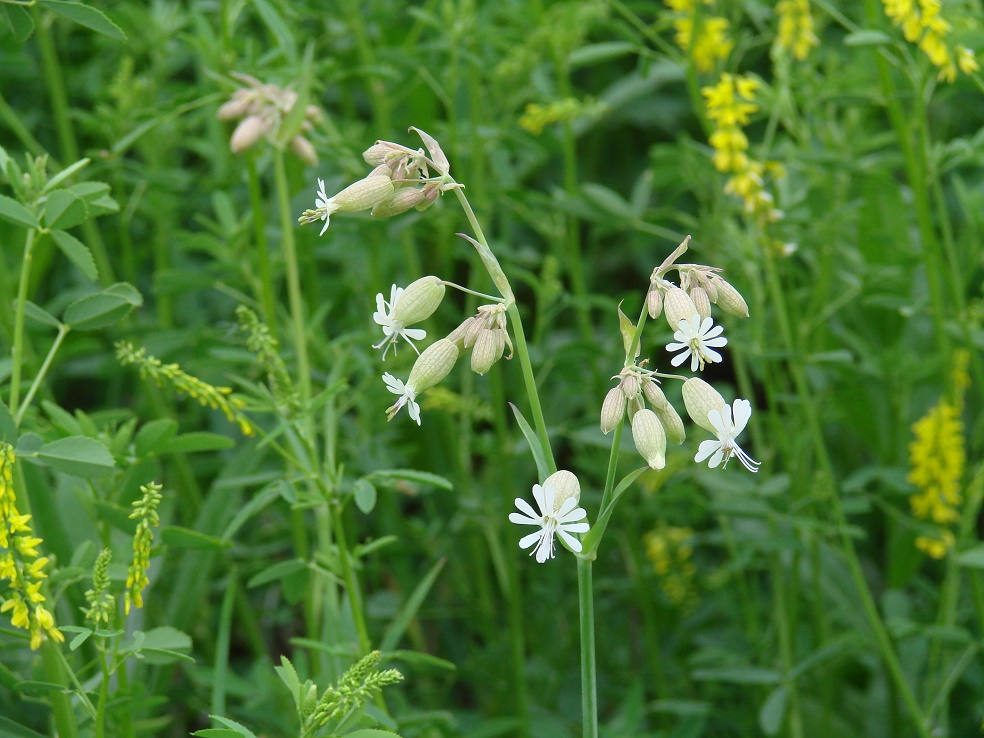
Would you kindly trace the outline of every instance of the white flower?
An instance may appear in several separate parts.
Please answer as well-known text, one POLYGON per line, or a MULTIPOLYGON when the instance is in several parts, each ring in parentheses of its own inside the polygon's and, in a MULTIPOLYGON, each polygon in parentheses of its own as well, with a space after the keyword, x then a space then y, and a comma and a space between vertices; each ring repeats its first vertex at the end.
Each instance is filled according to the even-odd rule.
POLYGON ((554 533, 558 534, 571 550, 579 553, 582 549, 580 541, 569 533, 583 533, 589 531, 589 525, 585 520, 587 511, 577 506, 577 499, 572 496, 565 498, 559 509, 555 509, 556 489, 551 483, 544 486, 537 484, 533 487, 533 496, 540 510, 539 515, 523 498, 515 498, 515 504, 522 514, 514 512, 509 515, 509 520, 515 524, 539 526, 540 530, 524 536, 519 542, 520 548, 525 549, 537 544, 531 555, 535 553, 537 562, 542 563, 554 556, 554 533))
POLYGON ((680 366, 689 355, 691 359, 691 371, 703 370, 705 362, 722 362, 722 356, 711 347, 721 347, 727 344, 727 339, 723 337, 718 337, 723 331, 723 326, 713 326, 713 321, 711 317, 707 317, 702 320, 696 311, 689 319, 680 319, 679 324, 679 329, 673 334, 678 343, 671 343, 666 346, 667 351, 683 351, 670 361, 673 366, 680 366))
POLYGON ((412 384, 405 384, 400 380, 388 373, 384 373, 382 377, 389 391, 399 396, 399 398, 396 403, 387 409, 387 419, 391 420, 404 405, 408 405, 408 412, 410 416, 419 426, 421 423, 419 406, 416 402, 416 393, 412 384))
POLYGON ((702 442, 694 459, 699 464, 710 457, 709 468, 715 468, 720 465, 724 468, 731 457, 736 457, 750 472, 757 472, 760 463, 750 458, 736 443, 735 439, 745 427, 751 415, 751 407, 748 400, 736 399, 733 404, 733 410, 726 403, 721 410, 711 409, 708 413, 708 419, 718 436, 717 440, 707 440, 702 442))
POLYGON ((396 353, 395 344, 402 335, 419 355, 419 351, 413 343, 413 340, 420 340, 426 337, 426 332, 422 329, 405 328, 403 322, 394 318, 399 298, 404 292, 403 288, 399 288, 394 284, 391 288, 391 295, 389 303, 385 300, 382 293, 377 293, 376 300, 377 311, 373 314, 373 321, 381 326, 384 334, 384 339, 372 347, 376 349, 385 346, 383 357, 384 361, 390 345, 394 345, 394 352, 396 353))
POLYGON ((329 198, 325 192, 325 182, 320 178, 318 178, 319 190, 318 190, 315 204, 314 219, 320 219, 324 221, 324 225, 319 235, 323 235, 329 226, 329 216, 338 209, 332 198, 329 198))

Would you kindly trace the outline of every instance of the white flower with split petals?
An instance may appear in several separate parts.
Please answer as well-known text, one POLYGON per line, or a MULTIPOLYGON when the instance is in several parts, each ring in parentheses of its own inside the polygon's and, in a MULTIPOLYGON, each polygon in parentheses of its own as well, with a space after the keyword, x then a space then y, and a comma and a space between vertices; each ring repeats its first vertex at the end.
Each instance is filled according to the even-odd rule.
POLYGON ((733 409, 726 404, 719 410, 713 409, 708 412, 708 419, 718 436, 717 440, 707 440, 702 442, 695 457, 697 464, 709 459, 709 468, 715 468, 720 465, 725 468, 730 458, 735 456, 750 472, 757 472, 760 463, 750 458, 738 445, 735 440, 745 427, 751 415, 751 407, 748 400, 736 399, 733 404, 733 409))
POLYGON ((713 347, 722 347, 727 344, 727 339, 720 335, 723 331, 723 326, 714 326, 712 318, 708 316, 702 320, 698 313, 694 313, 689 319, 680 319, 679 327, 673 336, 678 343, 671 343, 666 346, 666 351, 682 351, 670 361, 673 366, 680 366, 687 358, 691 356, 691 371, 703 370, 705 362, 715 363, 722 361, 722 356, 713 347))
POLYGON ((319 187, 316 198, 315 207, 312 220, 320 219, 324 221, 324 225, 319 235, 323 235, 328 228, 330 215, 338 209, 333 199, 328 196, 325 191, 325 183, 321 178, 317 178, 319 187))
POLYGON ((421 426, 420 411, 419 405, 416 402, 416 393, 412 384, 406 384, 389 373, 385 373, 382 377, 389 391, 399 397, 396 403, 387 409, 387 419, 391 420, 405 404, 407 405, 409 416, 421 426))
POLYGON ((587 514, 583 508, 577 507, 577 500, 574 496, 565 498, 559 508, 555 509, 556 489, 551 483, 544 486, 537 484, 533 486, 533 496, 539 508, 539 513, 522 498, 516 498, 515 503, 520 513, 513 512, 509 516, 510 521, 517 524, 537 526, 541 529, 522 537, 518 544, 523 550, 535 545, 530 555, 535 555, 538 563, 543 563, 548 559, 554 557, 554 534, 558 534, 571 550, 579 553, 582 549, 581 542, 570 533, 586 533, 590 528, 585 519, 587 514))
POLYGON ((422 340, 426 335, 426 331, 422 329, 406 328, 403 322, 395 317, 398 301, 404 292, 403 288, 399 288, 394 284, 391 288, 390 302, 386 301, 382 293, 377 293, 376 300, 377 311, 373 314, 373 321, 381 326, 384 334, 384 339, 372 347, 376 349, 385 347, 382 359, 385 360, 389 347, 394 345, 394 353, 396 353, 395 344, 402 335, 419 356, 419 351, 413 343, 413 340, 422 340))

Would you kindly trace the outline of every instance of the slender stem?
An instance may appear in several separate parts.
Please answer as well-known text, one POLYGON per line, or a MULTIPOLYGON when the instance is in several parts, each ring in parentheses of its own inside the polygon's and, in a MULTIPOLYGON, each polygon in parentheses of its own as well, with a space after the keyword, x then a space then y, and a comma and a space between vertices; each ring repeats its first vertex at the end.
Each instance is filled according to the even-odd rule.
POLYGON ((37 391, 46 375, 55 356, 64 338, 71 330, 70 326, 64 324, 60 324, 58 334, 50 349, 31 386, 21 406, 18 410, 15 419, 15 423, 19 426, 37 391))
POLYGON ((533 418, 534 426, 545 456, 549 472, 553 473, 557 470, 538 394, 520 314, 516 305, 512 304, 507 311, 513 327, 515 349, 519 358, 533 418))
POLYGON ((289 303, 291 312, 294 347, 297 355, 299 387, 302 405, 306 406, 311 398, 311 382, 304 314, 294 236, 294 220, 290 212, 289 196, 283 151, 279 149, 274 149, 275 182, 281 226, 287 281, 289 303))
POLYGON ((212 692, 210 704, 210 715, 221 715, 225 714, 226 698, 226 685, 228 674, 233 611, 238 587, 238 578, 236 569, 232 567, 220 607, 219 624, 214 659, 214 668, 212 680, 212 692))
POLYGON ((14 336, 12 350, 11 388, 9 402, 9 408, 12 415, 18 416, 20 396, 20 386, 23 360, 24 324, 25 307, 30 277, 30 270, 33 256, 32 252, 35 241, 35 230, 29 229, 26 235, 21 267, 15 311, 14 336))
POLYGON ((578 557, 577 561, 581 652, 582 704, 582 721, 583 725, 582 738, 598 738, 596 658, 592 577, 592 562, 578 557))
POLYGON ((452 282, 444 280, 441 280, 443 284, 458 290, 464 293, 472 295, 488 300, 499 303, 503 303, 504 299, 503 298, 472 290, 452 282))
POLYGON ((269 249, 265 229, 266 222, 260 182, 254 156, 251 152, 246 158, 248 179, 248 187, 253 225, 257 264, 260 282, 260 298, 265 321, 273 338, 279 341, 276 313, 275 295, 269 257, 269 249))

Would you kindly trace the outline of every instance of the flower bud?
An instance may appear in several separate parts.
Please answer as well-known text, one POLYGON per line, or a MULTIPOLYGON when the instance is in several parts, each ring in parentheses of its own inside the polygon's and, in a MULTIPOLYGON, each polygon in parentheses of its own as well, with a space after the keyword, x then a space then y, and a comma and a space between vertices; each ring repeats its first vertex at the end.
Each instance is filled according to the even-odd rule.
POLYGON ((708 277, 702 280, 701 285, 706 292, 711 303, 716 303, 718 298, 718 292, 714 280, 708 277))
POLYGON ((626 408, 626 396, 619 387, 613 387, 607 394, 602 406, 600 426, 602 432, 606 435, 617 427, 622 421, 624 417, 626 408))
POLYGON ((377 141, 375 144, 363 152, 363 159, 368 164, 375 167, 389 160, 395 151, 391 145, 385 142, 377 141))
POLYGON ((737 317, 748 317, 749 313, 747 304, 738 291, 729 283, 725 280, 715 275, 710 282, 715 286, 717 294, 715 302, 721 309, 728 313, 737 317))
POLYGON ((550 475, 543 483, 544 487, 552 485, 555 490, 554 508, 553 512, 555 513, 559 511, 567 499, 572 498, 578 503, 580 496, 580 485, 578 479, 572 472, 565 470, 560 470, 550 475))
POLYGON ((689 295, 695 306, 697 312, 700 316, 701 320, 711 316, 711 306, 708 294, 702 286, 695 286, 689 290, 689 295))
POLYGON ((679 444, 685 440, 686 436, 685 428, 682 419, 673 406, 668 402, 653 409, 662 424, 666 434, 667 439, 672 443, 679 444))
POLYGON ((481 320, 475 316, 471 316, 465 320, 447 336, 447 339, 457 344, 460 344, 459 349, 468 348, 465 344, 465 338, 472 325, 481 320))
POLYGON ((394 187, 392 180, 384 176, 371 176, 358 181, 347 187, 332 197, 332 202, 337 206, 336 211, 353 212, 371 209, 393 195, 394 187))
POLYGON ((672 284, 667 290, 664 296, 663 304, 665 316, 668 323, 674 331, 678 330, 680 321, 684 319, 689 320, 697 311, 696 307, 691 299, 684 290, 672 284))
POLYGON ((376 205, 372 210, 371 214, 375 217, 382 218, 392 217, 404 213, 410 209, 415 207, 424 201, 424 194, 422 188, 406 187, 402 187, 397 189, 394 195, 389 199, 376 205))
POLYGON ((411 283, 400 295, 392 314, 393 319, 400 322, 404 326, 409 326, 427 319, 434 313, 441 303, 445 294, 445 286, 442 280, 435 276, 425 276, 411 283))
POLYGON ((242 120, 233 132, 230 142, 230 148, 233 153, 240 153, 253 146, 265 135, 270 131, 271 127, 269 120, 260 116, 250 115, 242 120))
POLYGON ((474 346, 480 333, 486 330, 486 316, 480 314, 473 317, 472 322, 466 327, 463 341, 464 348, 470 348, 474 346))
POLYGON ((647 377, 642 384, 643 393, 651 405, 655 408, 669 404, 658 383, 651 377, 647 377))
POLYGON ((709 411, 714 410, 721 411, 726 404, 723 398, 710 384, 699 378, 694 377, 685 381, 682 389, 683 399, 689 415, 696 424, 712 433, 717 433, 709 420, 709 411))
POLYGON ((422 352, 414 364, 407 382, 418 395, 443 380, 450 372, 458 358, 459 352, 455 343, 445 338, 437 341, 422 352))
POLYGON ((648 313, 651 319, 655 319, 659 317, 662 312, 663 306, 663 300, 661 292, 654 286, 649 291, 647 294, 646 301, 648 313))
POLYGON ((500 354, 498 342, 495 334, 495 330, 486 329, 479 332, 472 349, 471 362, 471 369, 480 375, 486 374, 497 359, 500 354))
POLYGON ((663 469, 665 465, 666 434, 657 416, 653 411, 646 409, 637 411, 632 420, 632 434, 636 448, 652 469, 657 470, 663 469))
POLYGON ((303 136, 298 135, 290 140, 290 148, 302 161, 311 166, 316 165, 319 161, 315 150, 312 144, 303 136))
POLYGON ((622 379, 619 385, 619 387, 627 399, 631 399, 637 396, 640 390, 638 378, 631 374, 627 374, 622 379))
POLYGON ((217 116, 219 120, 232 120, 240 118, 246 115, 249 111, 253 101, 251 92, 245 90, 238 90, 233 94, 232 98, 221 106, 218 111, 217 116))

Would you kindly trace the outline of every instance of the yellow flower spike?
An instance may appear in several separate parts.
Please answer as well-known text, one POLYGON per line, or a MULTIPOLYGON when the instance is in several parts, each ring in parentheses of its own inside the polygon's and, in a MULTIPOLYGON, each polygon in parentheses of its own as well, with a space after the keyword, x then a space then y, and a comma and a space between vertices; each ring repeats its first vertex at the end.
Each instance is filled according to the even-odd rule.
POLYGON ((951 83, 956 80, 959 71, 969 75, 978 69, 972 52, 961 46, 951 48, 946 39, 953 26, 941 14, 941 3, 937 0, 882 0, 886 15, 895 25, 901 28, 904 38, 910 43, 916 44, 934 66, 939 69, 938 78, 951 83))
POLYGON ((791 51, 794 57, 799 60, 805 60, 812 48, 820 44, 814 32, 814 24, 808 0, 780 0, 776 5, 776 10, 779 20, 776 44, 781 48, 791 51))
POLYGON ((162 484, 152 482, 140 488, 144 496, 132 504, 134 510, 128 517, 139 520, 133 542, 133 559, 128 569, 124 599, 124 613, 129 614, 131 603, 141 609, 143 605, 142 592, 150 582, 147 573, 150 563, 150 556, 153 533, 151 528, 159 525, 158 507, 162 499, 162 484))

